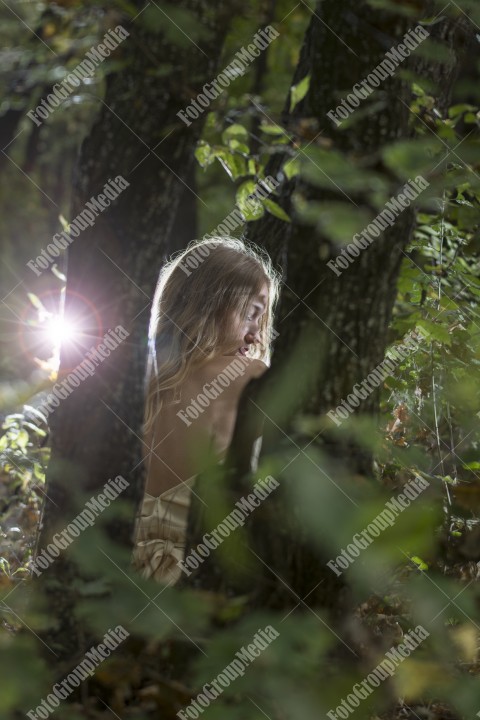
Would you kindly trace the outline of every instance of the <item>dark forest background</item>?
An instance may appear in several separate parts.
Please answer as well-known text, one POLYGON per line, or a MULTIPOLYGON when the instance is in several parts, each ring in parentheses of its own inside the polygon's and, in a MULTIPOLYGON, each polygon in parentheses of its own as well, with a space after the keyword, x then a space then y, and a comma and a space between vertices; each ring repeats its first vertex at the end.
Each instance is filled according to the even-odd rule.
POLYGON ((480 465, 479 448, 479 208, 480 190, 478 40, 480 9, 474 1, 378 0, 255 0, 249 4, 186 0, 174 4, 120 0, 107 4, 60 2, 1 4, 0 206, 2 303, 0 307, 0 459, 1 717, 17 718, 37 707, 112 627, 122 625, 130 636, 55 711, 57 717, 175 718, 261 628, 272 625, 279 637, 201 713, 208 718, 326 718, 416 625, 429 635, 354 712, 358 718, 467 720, 480 713, 479 670, 480 465), (272 475, 280 485, 198 570, 171 589, 143 580, 130 569, 131 534, 144 483, 141 442, 149 310, 159 270, 167 256, 212 231, 237 207, 245 221, 232 233, 267 250, 282 278, 271 369, 245 391, 225 473, 207 472, 195 487, 202 502, 192 502, 187 547, 196 547, 206 530, 214 528, 257 479, 272 475), (32 574, 32 561, 108 482, 120 474, 129 486, 41 575, 32 574), (109 179, 121 175, 130 186, 38 276, 28 265, 101 191, 109 179), (429 185, 339 276, 328 265, 409 181, 422 175, 429 185), (327 115, 418 25, 430 34, 339 127, 327 115), (39 126, 27 115, 119 24, 129 35, 39 126), (340 576, 327 565, 416 477, 428 486, 340 576), (189 126, 177 116, 267 25, 279 34, 189 126), (112 328, 122 325, 129 335, 47 418, 42 409, 51 391, 112 328), (339 425, 328 415, 413 333, 424 338, 339 425), (258 469, 251 473, 249 429, 261 421, 265 429, 258 469), (80 318, 83 342, 59 342, 59 325, 80 318), (267 175, 278 179, 276 191, 252 204, 245 201, 267 175))

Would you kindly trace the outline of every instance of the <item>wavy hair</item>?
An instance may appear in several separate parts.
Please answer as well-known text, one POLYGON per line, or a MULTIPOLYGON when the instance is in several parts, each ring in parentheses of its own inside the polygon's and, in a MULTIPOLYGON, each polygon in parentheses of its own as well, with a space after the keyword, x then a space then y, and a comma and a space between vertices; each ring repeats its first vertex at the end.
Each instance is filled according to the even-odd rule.
POLYGON ((274 270, 268 254, 253 244, 235 238, 222 236, 191 242, 185 250, 174 256, 161 269, 153 301, 149 332, 149 351, 146 384, 146 402, 144 424, 144 433, 152 431, 154 421, 164 404, 180 402, 178 389, 193 367, 202 364, 227 349, 226 341, 233 312, 245 314, 253 296, 259 294, 265 282, 268 288, 267 307, 259 322, 260 343, 249 349, 248 357, 261 359, 269 365, 273 330, 273 314, 279 295, 280 275, 274 270))

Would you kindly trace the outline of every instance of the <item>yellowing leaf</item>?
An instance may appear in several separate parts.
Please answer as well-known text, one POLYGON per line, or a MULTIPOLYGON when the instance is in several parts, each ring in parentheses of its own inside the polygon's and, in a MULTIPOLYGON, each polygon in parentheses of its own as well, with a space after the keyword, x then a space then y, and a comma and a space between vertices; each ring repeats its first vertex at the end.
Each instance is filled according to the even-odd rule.
POLYGON ((477 658, 477 651, 479 634, 477 630, 472 624, 465 623, 456 627, 452 628, 451 632, 453 639, 459 650, 465 662, 475 662, 477 658))
POLYGON ((408 702, 424 695, 427 689, 444 686, 447 681, 444 668, 438 663, 422 661, 417 660, 410 657, 405 660, 398 666, 393 677, 394 683, 397 689, 398 695, 408 702))
POLYGON ((291 87, 290 98, 290 112, 292 112, 295 107, 306 95, 309 89, 310 81, 310 74, 307 74, 298 84, 291 87))

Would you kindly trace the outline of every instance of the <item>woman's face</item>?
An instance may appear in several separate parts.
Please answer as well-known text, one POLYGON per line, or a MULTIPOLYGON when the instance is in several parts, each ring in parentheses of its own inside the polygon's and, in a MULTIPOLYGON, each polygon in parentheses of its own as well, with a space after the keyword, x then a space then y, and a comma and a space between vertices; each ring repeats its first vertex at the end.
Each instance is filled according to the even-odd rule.
POLYGON ((250 345, 261 342, 259 331, 261 319, 266 310, 268 302, 268 286, 266 281, 258 294, 254 296, 250 299, 245 316, 237 310, 233 315, 231 323, 231 332, 228 343, 229 349, 224 355, 233 355, 240 354, 244 356, 247 355, 250 345))

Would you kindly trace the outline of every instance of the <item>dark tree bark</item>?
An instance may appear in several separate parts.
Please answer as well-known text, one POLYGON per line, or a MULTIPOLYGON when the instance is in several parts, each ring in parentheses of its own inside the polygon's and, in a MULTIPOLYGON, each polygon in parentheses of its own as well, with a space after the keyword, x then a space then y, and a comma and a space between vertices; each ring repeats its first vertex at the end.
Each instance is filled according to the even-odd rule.
MULTIPOLYGON (((338 277, 326 265, 339 251, 331 241, 294 218, 287 232, 287 282, 279 311, 278 336, 271 373, 264 377, 265 397, 270 384, 272 391, 291 361, 292 348, 301 347, 295 378, 305 376, 304 391, 277 427, 266 421, 264 452, 269 453, 288 435, 300 447, 317 447, 326 455, 325 469, 342 484, 345 465, 350 475, 372 476, 371 457, 354 443, 341 445, 324 432, 314 439, 295 430, 298 413, 319 416, 338 405, 384 358, 398 275, 414 222, 413 208, 408 209, 338 277)), ((285 119, 287 127, 297 134, 303 118, 317 119, 321 142, 332 140, 332 150, 340 149, 352 163, 352 172, 361 167, 380 173, 395 195, 402 185, 383 164, 381 154, 384 147, 398 139, 410 139, 408 86, 396 74, 382 83, 383 105, 346 129, 327 124, 326 114, 355 82, 359 82, 382 60, 387 49, 399 43, 407 30, 417 24, 412 17, 407 22, 388 13, 373 12, 365 2, 322 2, 317 10, 326 24, 312 19, 293 85, 311 71, 310 92, 285 119), (354 73, 351 65, 353 57, 343 42, 356 54, 354 73)), ((291 508, 276 495, 264 513, 268 526, 252 525, 257 553, 269 566, 262 565, 263 581, 257 585, 255 601, 258 605, 292 603, 292 590, 312 606, 318 605, 343 611, 336 594, 338 583, 319 557, 301 543, 291 543, 293 529, 275 536, 275 527, 291 524, 291 508), (270 568, 275 569, 287 585, 279 584, 270 568)), ((436 64, 414 56, 405 64, 420 75, 425 74, 437 84, 440 109, 448 107, 453 86, 466 55, 473 35, 467 19, 443 17, 438 24, 428 28, 432 35, 450 53, 448 62, 436 64)), ((281 229, 278 220, 268 218, 265 224, 256 223, 249 237, 275 254, 281 229)), ((293 190, 313 200, 345 200, 341 193, 316 189, 299 180, 284 186, 282 201, 289 204, 293 190)), ((377 417, 379 391, 370 394, 355 412, 377 417)), ((352 201, 368 210, 372 218, 376 214, 366 193, 349 193, 352 201)), ((435 14, 426 4, 417 20, 435 14)), ((316 483, 328 482, 318 467, 316 483)))
MULTIPOLYGON (((264 247, 285 272, 276 328, 279 333, 270 371, 247 387, 242 400, 228 463, 229 481, 233 502, 248 491, 250 446, 246 426, 257 423, 259 414, 265 417, 262 456, 285 456, 285 466, 298 454, 299 482, 311 483, 314 499, 321 500, 319 489, 331 476, 353 495, 362 493, 362 486, 349 485, 349 476, 372 476, 371 457, 353 442, 340 445, 326 430, 315 436, 300 431, 297 421, 301 414, 319 418, 332 409, 383 360, 400 265, 414 223, 413 208, 408 209, 338 277, 325 264, 342 250, 327 237, 299 219, 291 202, 293 190, 309 201, 332 201, 356 204, 373 218, 376 213, 368 193, 361 188, 347 193, 333 183, 321 189, 298 177, 283 183, 278 201, 293 218, 290 225, 270 215, 249 226, 248 239, 264 247), (312 465, 304 454, 319 449, 325 458, 322 467, 312 465), (285 396, 281 413, 276 400, 279 396, 285 396)), ((390 195, 400 191, 401 184, 383 163, 381 149, 398 139, 409 139, 409 88, 397 73, 383 82, 370 113, 360 113, 353 124, 337 127, 326 116, 353 87, 384 59, 386 51, 401 41, 405 32, 419 22, 376 10, 357 0, 322 0, 312 16, 293 81, 294 85, 310 73, 310 88, 304 99, 290 112, 289 98, 283 114, 283 126, 300 141, 311 140, 312 145, 342 152, 351 164, 353 174, 361 168, 379 173, 390 195)), ((249 591, 254 607, 286 608, 301 603, 307 596, 309 605, 343 612, 339 594, 346 589, 326 566, 327 549, 313 545, 297 518, 291 479, 280 474, 281 486, 247 521, 256 568, 240 575, 239 569, 222 565, 214 552, 184 584, 227 592, 249 591)), ((428 65, 429 77, 441 82, 439 94, 445 107, 470 36, 465 19, 444 19, 428 30, 450 50, 449 63, 428 65)), ((196 547, 204 531, 199 505, 194 500, 188 547, 196 547)), ((356 411, 375 417, 379 392, 373 392, 356 411)), ((267 166, 266 174, 276 175, 290 154, 276 154, 267 166)), ((425 72, 425 62, 412 58, 407 65, 425 72)), ((418 19, 429 16, 426 6, 418 19)))
MULTIPOLYGON (((263 93, 267 76, 268 62, 268 47, 267 50, 261 54, 255 66, 253 83, 250 94, 258 96, 263 93)), ((262 119, 260 113, 256 113, 253 117, 251 128, 251 138, 250 151, 253 157, 260 152, 260 127, 262 119)), ((275 20, 276 0, 267 0, 262 8, 262 13, 261 26, 268 26, 275 20)))
POLYGON ((186 186, 181 193, 177 209, 175 213, 174 218, 167 244, 170 253, 173 253, 186 247, 191 240, 198 237, 198 220, 197 197, 196 167, 195 163, 191 163, 185 180, 186 186))
MULTIPOLYGON (((188 127, 175 114, 185 108, 215 72, 228 23, 236 9, 206 0, 193 0, 180 3, 184 9, 192 12, 205 31, 200 41, 179 48, 163 35, 145 31, 137 20, 123 23, 130 35, 116 52, 125 67, 110 76, 98 118, 82 147, 76 175, 72 218, 82 211, 92 195, 98 196, 107 181, 121 174, 130 185, 69 247, 66 314, 83 314, 84 347, 64 349, 61 359, 60 379, 85 358, 85 351, 101 343, 107 331, 122 325, 130 335, 61 403, 51 416, 52 456, 47 475, 46 499, 38 547, 39 551, 83 509, 83 500, 99 493, 109 479, 121 475, 130 483, 120 498, 98 518, 95 525, 106 528, 118 544, 130 549, 135 511, 143 492, 142 451, 140 436, 143 417, 144 383, 150 305, 159 269, 172 248, 167 244, 180 196, 194 192, 188 186, 195 142, 199 138, 206 113, 188 127), (125 520, 109 512, 122 498, 131 508, 125 520)), ((76 658, 85 646, 88 629, 82 628, 74 611, 81 581, 88 573, 76 564, 67 550, 39 578, 52 614, 52 625, 44 637, 60 660, 76 658)), ((103 549, 91 547, 95 555, 103 549)))

